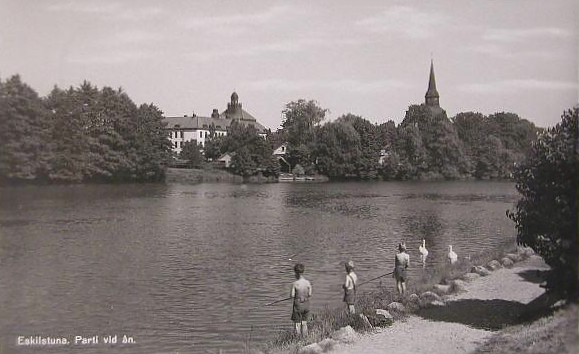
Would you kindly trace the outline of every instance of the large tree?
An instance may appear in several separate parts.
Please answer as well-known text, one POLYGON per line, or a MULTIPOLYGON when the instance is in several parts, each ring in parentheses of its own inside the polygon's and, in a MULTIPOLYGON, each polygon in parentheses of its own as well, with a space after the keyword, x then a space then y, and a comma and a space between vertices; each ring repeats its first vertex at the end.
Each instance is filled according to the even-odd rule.
POLYGON ((180 153, 180 158, 187 161, 187 166, 191 168, 198 168, 202 167, 202 166, 205 161, 202 151, 201 151, 203 147, 197 141, 194 140, 186 142, 182 145, 182 149, 180 153))
POLYGON ((464 144, 464 148, 470 162, 471 169, 470 173, 474 176, 481 179, 494 178, 510 178, 515 164, 521 161, 524 155, 528 153, 532 142, 536 139, 537 128, 530 122, 517 116, 516 114, 503 112, 493 114, 487 117, 480 113, 464 112, 456 115, 452 120, 459 137, 464 144))
MULTIPOLYGON (((51 156, 49 177, 52 181, 65 183, 80 182, 84 179, 88 162, 89 145, 84 111, 86 106, 78 93, 75 89, 71 88, 65 91, 55 87, 45 100, 46 105, 52 113, 51 139, 53 143, 51 156)), ((94 95, 98 94, 95 89, 94 95)))
POLYGON ((34 90, 22 82, 19 76, 15 75, 4 82, 0 82, 0 179, 15 181, 35 180, 44 178, 48 175, 51 146, 49 137, 50 125, 50 112, 45 107, 42 101, 34 90))
POLYGON ((468 172, 468 161, 464 153, 462 144, 454 127, 444 112, 435 114, 425 105, 411 105, 406 113, 405 117, 399 128, 399 140, 397 144, 401 155, 408 166, 407 171, 411 174, 415 173, 417 178, 442 178, 451 179, 465 176, 468 172))
POLYGON ((518 233, 518 241, 531 247, 545 259, 552 269, 547 285, 549 289, 559 291, 576 302, 579 296, 578 281, 578 267, 579 263, 577 246, 578 220, 577 202, 579 197, 579 108, 575 107, 563 114, 561 122, 554 127, 540 134, 537 140, 533 145, 528 156, 515 170, 516 186, 522 197, 517 203, 515 212, 509 212, 509 217, 515 221, 518 233))
POLYGON ((315 160, 313 153, 315 148, 319 124, 323 121, 328 110, 320 107, 316 101, 300 99, 287 103, 282 113, 284 117, 278 136, 277 142, 289 142, 288 151, 286 157, 292 166, 299 164, 304 167, 307 172, 313 172, 315 160))
POLYGON ((317 142, 314 153, 316 157, 318 171, 323 174, 331 178, 353 178, 358 177, 358 163, 362 155, 360 141, 360 137, 358 133, 351 124, 342 120, 328 123, 319 128, 317 142))
POLYGON ((351 114, 341 116, 337 120, 337 122, 342 122, 346 124, 350 124, 356 131, 358 134, 360 142, 360 157, 356 162, 357 177, 361 179, 376 179, 378 176, 379 162, 381 146, 378 139, 379 134, 377 126, 362 117, 351 114))
POLYGON ((163 122, 163 114, 154 104, 142 104, 138 109, 134 117, 136 129, 134 144, 136 155, 136 166, 135 171, 137 180, 150 181, 154 181, 163 179, 171 157, 171 143, 167 138, 167 133, 165 129, 166 123, 163 122))
POLYGON ((294 146, 298 146, 302 144, 306 144, 312 141, 315 137, 315 127, 323 121, 328 110, 320 107, 316 101, 312 100, 307 101, 303 99, 299 99, 298 101, 293 101, 287 104, 282 112, 284 119, 281 125, 285 140, 294 146))

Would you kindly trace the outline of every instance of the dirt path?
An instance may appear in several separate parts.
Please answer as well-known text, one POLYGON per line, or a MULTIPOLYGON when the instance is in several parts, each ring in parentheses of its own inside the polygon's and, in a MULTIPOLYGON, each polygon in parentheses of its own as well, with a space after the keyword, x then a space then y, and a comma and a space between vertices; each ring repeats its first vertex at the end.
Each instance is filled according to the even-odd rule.
POLYGON ((547 270, 548 266, 537 256, 532 256, 527 260, 516 264, 513 268, 494 271, 491 275, 477 279, 467 286, 467 292, 455 296, 449 299, 445 307, 426 309, 408 317, 405 322, 397 322, 392 327, 383 329, 376 333, 366 335, 354 343, 340 345, 333 350, 331 354, 354 353, 366 354, 399 353, 443 353, 447 354, 471 352, 504 324, 515 324, 524 306, 544 293, 535 276, 537 270, 547 270))

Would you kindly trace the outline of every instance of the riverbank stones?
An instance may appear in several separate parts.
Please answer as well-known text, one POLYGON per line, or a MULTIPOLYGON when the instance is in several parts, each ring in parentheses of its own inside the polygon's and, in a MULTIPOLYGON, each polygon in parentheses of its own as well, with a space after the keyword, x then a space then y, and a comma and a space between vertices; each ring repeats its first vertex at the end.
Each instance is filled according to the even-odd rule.
POLYGON ((463 275, 462 275, 461 279, 467 282, 471 282, 479 278, 480 278, 481 275, 478 274, 473 272, 470 272, 463 275))
POLYGON ((313 343, 313 344, 308 345, 301 348, 298 352, 298 354, 320 354, 324 352, 323 348, 317 343, 313 343))
POLYGON ((407 298, 406 303, 407 310, 411 312, 417 311, 420 307, 420 299, 418 295, 413 293, 407 298))
POLYGON ((471 272, 475 273, 481 276, 486 276, 490 275, 490 271, 484 267, 480 266, 474 266, 473 268, 472 266, 471 272))
POLYGON ((381 316, 388 320, 393 321, 393 317, 387 310, 381 309, 376 309, 376 315, 381 316))
POLYGON ((386 310, 382 309, 377 309, 375 314, 371 314, 367 315, 368 320, 369 320, 373 327, 381 327, 381 328, 390 326, 393 324, 394 320, 393 316, 386 310))
POLYGON ((335 332, 331 335, 331 339, 333 339, 336 341, 344 343, 351 343, 358 339, 358 335, 352 327, 348 325, 339 329, 339 330, 335 332))
POLYGON ((494 271, 500 269, 502 267, 499 261, 497 260, 491 260, 486 266, 488 270, 494 271))
POLYGON ((333 350, 338 344, 338 342, 337 341, 330 338, 327 338, 317 343, 322 348, 323 352, 327 352, 333 350))
POLYGON ((398 302, 392 302, 386 306, 389 311, 397 312, 401 313, 406 312, 406 308, 405 307, 402 303, 398 302))
POLYGON ((517 254, 511 253, 507 254, 504 256, 512 260, 514 263, 519 262, 522 260, 521 256, 517 254))
POLYGON ((460 293, 461 292, 466 292, 466 282, 462 280, 458 279, 454 279, 456 280, 451 281, 451 285, 450 285, 452 292, 460 293))
POLYGON ((517 253, 524 259, 525 259, 535 254, 535 253, 532 248, 528 247, 520 247, 517 249, 517 253))
POLYGON ((510 268, 514 265, 514 263, 510 258, 506 257, 505 256, 502 260, 501 258, 501 263, 503 267, 510 268))
POLYGON ((407 300, 409 303, 413 303, 418 304, 420 303, 420 299, 418 295, 414 293, 410 295, 409 296, 407 300))
POLYGON ((439 295, 445 295, 450 293, 451 291, 451 285, 435 284, 433 287, 433 291, 439 295))
POLYGON ((426 307, 439 306, 444 306, 444 303, 441 297, 437 294, 431 291, 423 292, 420 296, 420 306, 424 308, 426 307))

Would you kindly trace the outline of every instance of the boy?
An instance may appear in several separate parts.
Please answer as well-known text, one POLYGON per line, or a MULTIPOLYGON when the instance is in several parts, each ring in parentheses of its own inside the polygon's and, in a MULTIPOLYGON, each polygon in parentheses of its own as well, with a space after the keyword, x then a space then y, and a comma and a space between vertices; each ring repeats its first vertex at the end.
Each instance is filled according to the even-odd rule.
POLYGON ((397 289, 399 294, 404 295, 406 291, 407 269, 409 266, 409 256, 406 252, 406 247, 404 243, 400 243, 398 246, 399 253, 395 254, 395 262, 394 277, 396 280, 397 289))
POLYGON ((294 266, 295 276, 297 280, 292 285, 291 293, 290 297, 294 299, 293 304, 293 309, 291 318, 295 324, 295 328, 296 334, 304 336, 307 335, 307 323, 309 316, 309 299, 312 295, 312 288, 310 282, 302 276, 305 270, 304 264, 299 263, 294 266))
POLYGON ((350 314, 355 314, 355 306, 356 290, 357 276, 354 272, 354 262, 351 260, 345 263, 346 277, 345 283, 343 284, 344 294, 344 302, 346 302, 350 314))

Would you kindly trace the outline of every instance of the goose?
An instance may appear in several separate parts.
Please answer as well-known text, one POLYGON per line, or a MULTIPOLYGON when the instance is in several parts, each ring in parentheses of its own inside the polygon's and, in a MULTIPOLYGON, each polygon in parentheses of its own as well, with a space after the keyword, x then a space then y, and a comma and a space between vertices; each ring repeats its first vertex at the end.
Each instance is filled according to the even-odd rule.
POLYGON ((428 251, 426 248, 425 244, 425 240, 424 239, 422 240, 422 244, 423 245, 419 246, 419 251, 421 255, 420 257, 423 264, 423 266, 425 262, 429 252, 428 251))
POLYGON ((452 245, 450 245, 448 246, 449 250, 448 255, 448 259, 450 263, 450 264, 454 264, 458 259, 458 257, 456 253, 452 250, 452 245))

